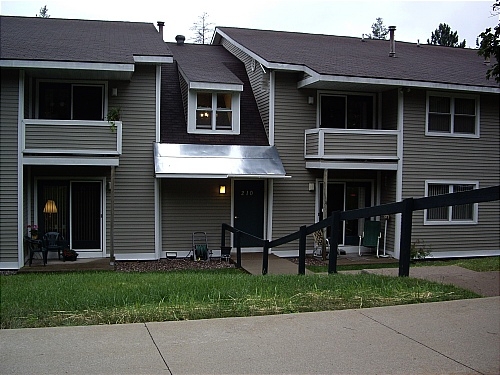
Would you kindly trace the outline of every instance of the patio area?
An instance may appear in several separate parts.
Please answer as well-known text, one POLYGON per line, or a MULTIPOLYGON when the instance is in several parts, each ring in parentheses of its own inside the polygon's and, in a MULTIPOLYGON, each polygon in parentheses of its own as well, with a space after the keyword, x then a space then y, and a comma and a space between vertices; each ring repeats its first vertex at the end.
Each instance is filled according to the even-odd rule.
MULTIPOLYGON (((75 261, 63 261, 55 259, 49 259, 47 265, 44 266, 41 257, 38 259, 33 259, 32 266, 24 265, 17 273, 45 272, 64 272, 87 271, 105 271, 113 270, 116 268, 110 265, 109 258, 82 258, 75 261)), ((183 259, 161 259, 157 261, 136 261, 126 262, 134 264, 131 268, 140 271, 143 264, 146 271, 157 270, 167 270, 166 264, 172 263, 172 269, 186 269, 191 265, 195 268, 200 268, 198 263, 202 263, 203 268, 220 268, 221 259, 215 258, 208 262, 196 262, 182 258, 183 259)), ((398 260, 390 257, 384 258, 378 258, 373 254, 363 254, 362 256, 352 253, 348 253, 345 255, 339 255, 337 261, 337 265, 361 265, 398 263, 398 260)), ((282 258, 275 255, 271 254, 269 258, 270 263, 268 269, 270 274, 298 274, 298 258, 282 258)), ((242 253, 242 268, 248 272, 254 274, 261 274, 262 260, 262 253, 242 253)), ((306 265, 328 265, 328 260, 324 261, 320 258, 307 255, 306 260, 306 265)), ((232 254, 230 262, 236 263, 236 254, 232 254)), ((125 263, 117 261, 116 264, 125 263)))

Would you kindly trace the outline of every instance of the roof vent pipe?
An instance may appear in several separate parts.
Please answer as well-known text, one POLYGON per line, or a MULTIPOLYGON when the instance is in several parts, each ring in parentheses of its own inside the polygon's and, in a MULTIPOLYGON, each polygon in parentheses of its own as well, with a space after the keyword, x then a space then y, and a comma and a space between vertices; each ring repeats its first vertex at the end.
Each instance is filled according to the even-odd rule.
POLYGON ((185 36, 183 35, 176 35, 175 39, 178 46, 179 45, 183 45, 185 40, 185 36))
POLYGON ((395 57, 395 44, 394 33, 396 29, 396 26, 389 26, 388 29, 389 29, 390 39, 390 50, 389 57, 395 57))
POLYGON ((162 21, 157 21, 158 30, 162 37, 163 40, 163 28, 165 23, 162 21))

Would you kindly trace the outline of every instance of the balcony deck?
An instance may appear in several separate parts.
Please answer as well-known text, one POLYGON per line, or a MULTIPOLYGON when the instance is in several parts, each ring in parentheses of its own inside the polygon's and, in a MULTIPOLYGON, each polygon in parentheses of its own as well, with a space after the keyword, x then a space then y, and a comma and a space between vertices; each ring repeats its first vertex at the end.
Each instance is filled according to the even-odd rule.
POLYGON ((122 152, 122 121, 115 121, 114 127, 106 121, 87 121, 53 120, 23 119, 22 124, 22 150, 25 164, 41 164, 44 159, 58 160, 62 161, 67 160, 74 162, 78 160, 93 159, 92 164, 100 164, 99 159, 105 165, 117 165, 118 159, 122 152))
POLYGON ((328 128, 316 128, 305 131, 304 154, 307 168, 363 169, 396 170, 399 158, 398 153, 398 141, 399 131, 393 130, 336 129, 328 128))

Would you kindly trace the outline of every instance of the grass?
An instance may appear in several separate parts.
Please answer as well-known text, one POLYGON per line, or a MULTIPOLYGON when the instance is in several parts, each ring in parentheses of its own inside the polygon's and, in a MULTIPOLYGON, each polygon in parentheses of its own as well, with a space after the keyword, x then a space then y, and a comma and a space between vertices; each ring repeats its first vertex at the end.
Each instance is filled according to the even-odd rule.
POLYGON ((444 260, 425 260, 417 262, 414 266, 443 266, 454 265, 469 269, 475 271, 479 272, 496 271, 500 271, 500 256, 494 257, 466 258, 444 260))
POLYGON ((280 275, 252 276, 233 269, 228 270, 136 273, 104 272, 57 273, 38 273, 1 276, 0 316, 2 329, 32 327, 108 324, 247 316, 359 308, 451 300, 478 297, 475 293, 451 286, 410 278, 396 278, 365 274, 357 275, 280 275))
MULTIPOLYGON (((410 267, 435 266, 447 266, 454 265, 469 269, 477 272, 500 271, 500 257, 496 256, 496 257, 464 258, 457 259, 437 260, 430 259, 416 261, 410 265, 410 267)), ((364 264, 342 265, 337 265, 337 271, 386 268, 399 268, 399 263, 392 263, 382 264, 378 263, 376 264, 364 264)), ((327 272, 329 267, 326 265, 324 266, 306 266, 309 270, 316 273, 327 272)))

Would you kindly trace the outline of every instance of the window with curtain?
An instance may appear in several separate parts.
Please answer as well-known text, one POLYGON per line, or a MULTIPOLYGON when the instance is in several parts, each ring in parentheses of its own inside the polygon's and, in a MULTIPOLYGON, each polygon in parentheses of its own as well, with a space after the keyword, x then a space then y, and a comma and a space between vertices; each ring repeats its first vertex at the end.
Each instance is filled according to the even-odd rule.
POLYGON ((477 98, 470 97, 445 96, 430 94, 427 99, 427 133, 434 134, 464 136, 477 136, 479 133, 479 120, 477 114, 477 98))
MULTIPOLYGON (((426 223, 473 223, 477 222, 477 204, 464 204, 462 205, 450 206, 427 209, 425 215, 426 223)), ((441 182, 437 183, 433 182, 429 182, 427 185, 427 196, 434 196, 452 193, 462 192, 472 190, 478 187, 478 183, 451 183, 441 182)))
POLYGON ((196 102, 196 115, 194 121, 194 126, 188 125, 190 132, 221 133, 226 133, 231 134, 239 132, 239 120, 238 111, 234 107, 239 105, 239 94, 230 92, 196 92, 195 98, 196 102))

